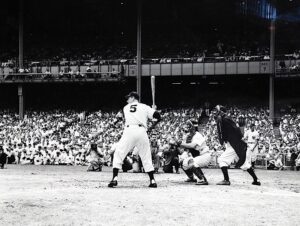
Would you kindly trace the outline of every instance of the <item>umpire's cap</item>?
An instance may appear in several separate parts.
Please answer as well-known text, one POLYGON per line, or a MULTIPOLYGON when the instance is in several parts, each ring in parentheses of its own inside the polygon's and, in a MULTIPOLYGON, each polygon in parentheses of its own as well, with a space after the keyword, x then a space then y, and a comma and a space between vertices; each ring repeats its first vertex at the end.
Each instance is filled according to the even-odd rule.
POLYGON ((225 107, 221 105, 218 105, 214 108, 219 112, 220 111, 226 113, 226 111, 227 111, 225 107))
POLYGON ((137 92, 133 91, 131 92, 127 95, 125 97, 127 100, 129 97, 133 97, 138 100, 139 98, 139 94, 137 92))

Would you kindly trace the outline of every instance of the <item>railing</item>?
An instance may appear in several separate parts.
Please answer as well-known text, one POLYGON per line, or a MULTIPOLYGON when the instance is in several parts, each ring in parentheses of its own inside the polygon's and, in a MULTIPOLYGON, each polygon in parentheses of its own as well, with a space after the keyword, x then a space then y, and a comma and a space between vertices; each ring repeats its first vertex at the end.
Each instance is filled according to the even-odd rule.
MULTIPOLYGON (((226 62, 238 62, 261 61, 269 61, 269 59, 264 59, 264 57, 254 56, 248 58, 242 57, 233 57, 235 58, 227 57, 202 57, 180 58, 156 58, 142 59, 142 64, 158 64, 181 63, 203 63, 226 62)), ((114 65, 125 65, 136 64, 136 59, 116 59, 114 60, 99 60, 77 61, 38 61, 24 62, 24 68, 32 68, 47 67, 49 68, 55 66, 61 67, 72 66, 76 66, 80 67, 81 66, 114 65)), ((0 67, 5 68, 18 69, 18 62, 3 62, 5 63, 0 63, 0 67)))
MULTIPOLYGON (((142 63, 148 64, 152 64, 161 63, 161 64, 168 63, 197 63, 214 62, 237 62, 260 61, 269 61, 270 57, 267 55, 254 55, 248 56, 243 55, 239 56, 221 56, 207 57, 205 56, 187 57, 176 58, 172 57, 146 58, 142 59, 142 63)), ((44 66, 48 67, 55 66, 83 66, 102 65, 125 64, 136 64, 136 59, 124 59, 102 59, 80 60, 62 60, 58 61, 46 60, 38 61, 40 60, 32 61, 25 61, 24 63, 25 67, 33 67, 38 66, 42 67, 44 66)), ((276 58, 277 61, 291 61, 300 59, 300 57, 292 54, 287 54, 283 55, 277 55, 276 58)), ((16 61, 0 62, 0 67, 18 67, 18 60, 14 60, 16 61)))
POLYGON ((113 72, 105 72, 107 73, 95 72, 73 73, 65 73, 53 74, 49 72, 45 73, 14 73, 0 76, 0 83, 5 83, 16 82, 20 83, 33 82, 81 82, 86 81, 84 82, 89 82, 100 81, 98 82, 107 81, 121 81, 123 77, 122 76, 119 72, 115 71, 113 72))
MULTIPOLYGON (((268 158, 266 154, 258 154, 257 156, 256 165, 265 167, 266 169, 271 159, 268 158)), ((286 155, 288 154, 281 154, 282 158, 281 160, 283 164, 283 168, 286 168, 291 166, 291 159, 286 155)))
MULTIPOLYGON (((270 161, 266 154, 258 154, 257 157, 255 164, 255 166, 260 167, 266 169, 267 169, 268 165, 270 161)), ((290 158, 288 158, 287 154, 281 154, 282 156, 283 169, 289 168, 291 166, 291 162, 290 158)), ((214 168, 218 167, 218 159, 221 154, 222 153, 218 153, 214 155, 213 156, 213 157, 210 165, 208 166, 214 168)), ((233 165, 234 167, 234 164, 233 165)))
MULTIPOLYGON (((142 62, 142 76, 191 76, 198 75, 202 76, 221 75, 265 74, 270 74, 270 61, 266 59, 260 60, 260 57, 256 56, 252 56, 253 59, 232 61, 224 61, 224 57, 207 58, 201 59, 197 58, 197 60, 190 58, 175 58, 153 59, 144 59, 142 62)), ((26 70, 31 73, 40 73, 44 74, 48 72, 52 74, 66 74, 70 72, 75 73, 84 73, 88 72, 99 73, 114 73, 118 72, 125 76, 136 76, 136 63, 134 59, 122 60, 80 61, 43 62, 32 62, 27 66, 26 70)), ((276 61, 276 71, 278 76, 285 76, 293 75, 298 76, 300 72, 300 60, 290 59, 286 60, 280 60, 276 61)), ((0 75, 6 76, 10 74, 17 74, 19 70, 17 68, 9 67, 0 67, 0 75)))

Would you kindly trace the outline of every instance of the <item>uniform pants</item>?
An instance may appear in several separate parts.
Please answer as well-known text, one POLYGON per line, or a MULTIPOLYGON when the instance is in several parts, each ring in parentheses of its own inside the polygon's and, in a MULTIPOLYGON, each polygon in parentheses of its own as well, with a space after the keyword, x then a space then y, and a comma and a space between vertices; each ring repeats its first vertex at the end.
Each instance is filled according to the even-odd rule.
POLYGON ((253 151, 254 144, 252 144, 250 145, 249 146, 247 150, 247 157, 251 159, 251 162, 255 162, 257 158, 258 150, 258 146, 256 146, 256 149, 255 147, 253 151))
MULTIPOLYGON (((223 167, 227 167, 229 166, 233 163, 238 161, 239 159, 239 158, 235 151, 229 143, 226 143, 225 145, 226 149, 225 150, 218 159, 218 163, 221 169, 223 167)), ((246 170, 250 168, 251 166, 251 153, 249 153, 249 149, 247 152, 246 159, 245 163, 240 167, 241 169, 246 170)))
POLYGON ((137 125, 132 125, 128 127, 125 127, 123 134, 117 146, 116 150, 114 154, 113 164, 113 168, 116 168, 121 169, 122 167, 123 161, 129 152, 133 150, 135 146, 141 159, 145 172, 149 172, 154 170, 152 163, 150 144, 148 136, 145 128, 137 125))
POLYGON ((194 167, 198 168, 199 166, 200 168, 207 167, 209 165, 212 159, 211 153, 207 152, 208 153, 205 153, 201 155, 194 158, 194 167))
POLYGON ((183 169, 185 170, 189 169, 193 167, 199 168, 207 167, 210 163, 212 161, 212 157, 208 147, 205 148, 205 149, 200 152, 200 156, 194 157, 195 158, 189 157, 185 158, 183 161, 183 169))

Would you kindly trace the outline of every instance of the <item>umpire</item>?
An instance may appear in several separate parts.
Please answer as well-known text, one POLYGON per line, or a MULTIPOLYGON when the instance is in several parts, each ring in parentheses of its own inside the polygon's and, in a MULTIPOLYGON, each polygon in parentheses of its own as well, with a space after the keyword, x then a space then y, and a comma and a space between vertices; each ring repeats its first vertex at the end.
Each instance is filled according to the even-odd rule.
POLYGON ((242 139, 243 135, 240 129, 236 124, 230 117, 226 116, 226 108, 220 105, 216 105, 216 118, 218 134, 220 144, 223 145, 225 144, 226 149, 218 159, 218 163, 221 169, 224 176, 224 180, 218 183, 218 185, 230 185, 230 182, 228 172, 228 168, 233 162, 237 161, 236 168, 240 168, 247 171, 253 178, 253 185, 261 185, 252 167, 249 159, 246 159, 247 153, 247 145, 242 139))

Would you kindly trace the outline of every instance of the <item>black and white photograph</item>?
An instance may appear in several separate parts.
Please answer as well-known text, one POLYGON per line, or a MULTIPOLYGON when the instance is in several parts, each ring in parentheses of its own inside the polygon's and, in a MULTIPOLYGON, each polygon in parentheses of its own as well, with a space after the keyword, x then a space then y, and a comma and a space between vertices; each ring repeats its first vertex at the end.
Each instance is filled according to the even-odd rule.
POLYGON ((0 10, 0 226, 75 226, 79 225, 126 226, 295 226, 300 224, 300 0, 66 0, 3 0, 0 10))

